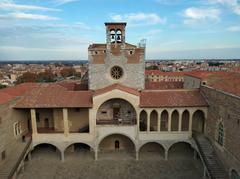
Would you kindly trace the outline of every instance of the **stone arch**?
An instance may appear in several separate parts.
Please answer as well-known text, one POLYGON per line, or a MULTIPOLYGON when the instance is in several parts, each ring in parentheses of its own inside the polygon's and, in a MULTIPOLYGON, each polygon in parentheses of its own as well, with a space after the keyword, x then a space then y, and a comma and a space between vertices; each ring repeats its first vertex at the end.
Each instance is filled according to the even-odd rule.
POLYGON ((100 156, 102 155, 105 159, 105 157, 108 158, 111 154, 110 158, 115 157, 120 157, 119 159, 127 157, 134 158, 135 158, 136 146, 136 145, 133 139, 129 136, 125 134, 119 133, 115 133, 113 134, 107 135, 101 138, 103 139, 99 140, 98 146, 97 146, 99 154, 99 158, 101 158, 100 156), (112 152, 114 152, 118 154, 120 154, 115 156, 111 155, 112 152), (118 141, 118 146, 116 149, 116 141, 118 141))
POLYGON ((201 110, 197 110, 193 113, 192 120, 192 130, 196 132, 203 133, 204 133, 205 119, 205 113, 201 110))
POLYGON ((156 110, 153 110, 150 114, 150 131, 158 131, 158 114, 156 110))
POLYGON ((171 115, 171 131, 178 131, 179 121, 179 112, 176 110, 174 110, 171 115))
POLYGON ((184 112, 182 114, 182 120, 181 131, 188 131, 189 130, 189 126, 190 114, 188 110, 184 110, 184 112))
POLYGON ((91 152, 94 151, 94 150, 91 145, 90 145, 86 143, 79 142, 75 142, 70 144, 65 147, 64 152, 65 157, 72 157, 76 158, 76 157, 80 156, 81 160, 82 158, 87 159, 93 159, 94 157, 93 153, 91 152))
POLYGON ((43 153, 47 153, 49 155, 46 157, 51 157, 52 155, 50 154, 56 152, 57 154, 58 156, 59 154, 59 158, 62 158, 62 150, 58 146, 51 143, 44 142, 42 143, 34 144, 32 148, 32 153, 34 154, 36 152, 46 151, 43 153), (37 150, 39 151, 36 151, 37 150), (47 151, 49 152, 46 152, 47 151))
POLYGON ((139 130, 142 131, 147 131, 147 119, 148 121, 147 116, 147 112, 144 110, 143 109, 140 113, 139 120, 139 130))
POLYGON ((120 98, 111 98, 113 99, 109 99, 103 102, 99 107, 96 114, 97 124, 136 124, 136 120, 137 114, 134 106, 128 101, 124 99, 120 98))
POLYGON ((149 159, 163 159, 165 156, 165 149, 163 145, 157 142, 153 141, 150 141, 145 143, 139 147, 139 155, 141 160, 141 158, 146 159, 144 158, 149 159))
POLYGON ((184 158, 188 157, 189 158, 193 158, 194 153, 195 149, 194 148, 191 144, 191 143, 184 141, 180 141, 173 143, 170 147, 169 145, 168 152, 168 157, 169 159, 184 158))
POLYGON ((231 169, 230 172, 230 179, 239 179, 240 177, 239 173, 234 169, 231 169))
POLYGON ((167 131, 168 129, 169 115, 168 111, 167 110, 163 110, 161 114, 161 122, 160 127, 161 125, 160 129, 161 127, 160 131, 167 131))

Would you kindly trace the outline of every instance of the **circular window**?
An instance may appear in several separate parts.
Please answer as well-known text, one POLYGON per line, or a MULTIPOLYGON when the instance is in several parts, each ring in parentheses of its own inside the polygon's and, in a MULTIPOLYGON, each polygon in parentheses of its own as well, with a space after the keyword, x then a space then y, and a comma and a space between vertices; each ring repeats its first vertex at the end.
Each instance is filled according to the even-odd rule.
POLYGON ((122 68, 118 66, 115 66, 111 68, 111 77, 116 80, 120 79, 123 75, 123 69, 122 68))

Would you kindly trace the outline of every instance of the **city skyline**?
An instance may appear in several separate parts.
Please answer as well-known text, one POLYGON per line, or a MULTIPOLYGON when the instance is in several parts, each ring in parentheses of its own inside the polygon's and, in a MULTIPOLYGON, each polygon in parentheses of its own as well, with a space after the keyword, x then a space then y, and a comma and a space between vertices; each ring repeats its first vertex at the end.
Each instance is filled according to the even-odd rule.
POLYGON ((240 5, 238 0, 199 0, 195 1, 175 0, 170 2, 165 0, 142 0, 137 2, 127 1, 100 1, 92 0, 88 1, 82 0, 32 0, 28 1, 24 0, 0 0, 0 60, 70 60, 87 59, 87 47, 92 42, 105 43, 105 38, 103 35, 105 32, 104 22, 119 21, 128 23, 128 28, 126 32, 126 39, 128 43, 136 44, 143 38, 147 39, 146 59, 168 59, 219 58, 223 59, 240 58, 240 47, 239 43, 240 39, 240 28, 239 24, 240 16, 240 5))

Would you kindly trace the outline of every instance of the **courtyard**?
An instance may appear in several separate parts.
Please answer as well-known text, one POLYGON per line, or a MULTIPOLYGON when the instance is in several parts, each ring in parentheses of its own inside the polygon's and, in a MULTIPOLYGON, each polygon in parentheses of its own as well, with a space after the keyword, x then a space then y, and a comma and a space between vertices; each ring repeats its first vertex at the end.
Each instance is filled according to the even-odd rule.
POLYGON ((50 146, 42 146, 35 149, 32 153, 32 158, 30 161, 26 161, 24 171, 20 172, 19 179, 92 179, 96 178, 103 179, 129 179, 127 178, 136 179, 153 179, 157 178, 166 179, 201 179, 203 175, 203 168, 200 159, 193 159, 193 155, 182 155, 175 152, 174 155, 169 156, 169 160, 165 161, 162 157, 159 157, 159 153, 155 152, 147 152, 140 155, 139 161, 136 161, 132 156, 122 151, 101 153, 98 161, 94 161, 94 153, 84 148, 77 149, 73 153, 69 150, 66 155, 64 164, 61 162, 58 152, 50 146))

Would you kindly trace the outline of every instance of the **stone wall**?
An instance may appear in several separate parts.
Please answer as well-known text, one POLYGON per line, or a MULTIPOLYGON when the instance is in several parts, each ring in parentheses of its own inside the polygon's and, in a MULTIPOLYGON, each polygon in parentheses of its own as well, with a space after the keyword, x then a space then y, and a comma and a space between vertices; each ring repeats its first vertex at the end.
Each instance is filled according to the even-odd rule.
POLYGON ((115 83, 119 83, 126 86, 138 89, 144 89, 144 85, 145 77, 144 70, 145 66, 144 59, 145 59, 144 52, 140 57, 140 62, 138 63, 133 63, 129 64, 127 58, 123 55, 118 56, 114 56, 110 52, 105 59, 105 63, 103 64, 93 64, 91 55, 89 55, 89 74, 88 72, 89 78, 89 89, 94 90, 106 87, 115 83), (110 71, 113 66, 118 66, 122 68, 123 70, 123 74, 122 78, 118 80, 114 80, 110 75, 110 71))
POLYGON ((89 109, 87 108, 81 108, 77 109, 73 108, 74 109, 68 109, 68 118, 69 122, 70 132, 78 132, 79 130, 80 129, 85 127, 89 125, 89 109))
POLYGON ((240 174, 240 97, 234 96, 214 89, 206 86, 202 86, 201 89, 202 92, 205 96, 209 103, 208 116, 206 122, 206 126, 207 126, 205 134, 209 137, 216 146, 216 150, 222 161, 227 170, 236 169, 240 174), (217 142, 218 130, 218 126, 221 121, 224 126, 224 142, 222 147, 217 142))
POLYGON ((198 78, 193 77, 189 76, 186 76, 185 74, 184 79, 184 89, 193 89, 200 88, 201 84, 201 80, 198 78))
POLYGON ((0 106, 0 115, 1 119, 0 128, 0 164, 7 160, 10 155, 15 152, 15 147, 18 143, 22 141, 22 136, 28 133, 28 119, 30 119, 30 113, 26 110, 16 110, 11 107, 15 104, 15 100, 6 104, 0 106), (16 136, 16 133, 14 127, 17 123, 19 126, 19 132, 16 136), (6 157, 4 161, 2 161, 2 156, 1 156, 3 151, 5 151, 5 153, 6 157))

